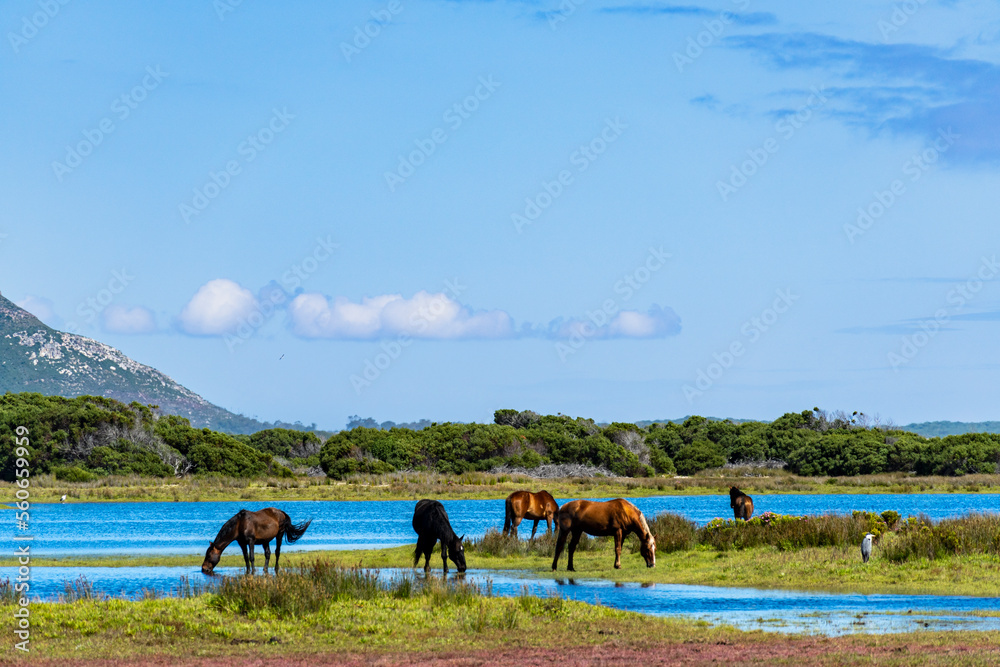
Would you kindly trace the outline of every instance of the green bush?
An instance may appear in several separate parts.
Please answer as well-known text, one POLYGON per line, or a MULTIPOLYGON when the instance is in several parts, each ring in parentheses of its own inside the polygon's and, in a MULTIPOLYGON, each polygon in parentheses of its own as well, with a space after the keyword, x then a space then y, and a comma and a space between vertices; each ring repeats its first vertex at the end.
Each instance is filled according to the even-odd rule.
POLYGON ((720 467, 726 463, 726 459, 720 445, 707 440, 699 440, 683 447, 679 450, 673 460, 677 472, 681 475, 692 475, 705 469, 720 467))
POLYGON ((245 478, 267 476, 291 477, 292 473, 289 469, 276 463, 271 456, 240 442, 229 436, 204 429, 203 442, 192 447, 189 452, 188 459, 193 464, 195 472, 199 474, 214 473, 235 477, 245 478))
POLYGON ((173 476, 174 470, 163 462, 157 454, 141 447, 124 439, 120 439, 112 446, 103 446, 95 447, 88 455, 86 461, 87 466, 93 470, 101 470, 110 475, 128 475, 132 474, 155 477, 168 477, 173 476))
POLYGON ((57 466, 52 469, 55 478, 60 481, 74 483, 79 483, 95 481, 99 476, 78 466, 57 466))
POLYGON ((697 543, 697 528, 695 523, 685 518, 675 514, 664 512, 657 515, 653 521, 649 523, 649 527, 656 540, 657 552, 666 553, 689 550, 697 543))

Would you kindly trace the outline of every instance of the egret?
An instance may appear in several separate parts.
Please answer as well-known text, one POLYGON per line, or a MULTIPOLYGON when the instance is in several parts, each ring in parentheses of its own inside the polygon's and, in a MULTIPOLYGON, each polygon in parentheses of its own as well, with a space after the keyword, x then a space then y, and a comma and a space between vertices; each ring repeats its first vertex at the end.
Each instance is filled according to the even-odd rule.
POLYGON ((61 496, 60 501, 62 502, 66 502, 67 498, 67 494, 66 496, 65 494, 61 496))
POLYGON ((872 540, 874 536, 872 533, 867 533, 864 538, 861 545, 861 552, 864 564, 869 561, 872 551, 872 540))

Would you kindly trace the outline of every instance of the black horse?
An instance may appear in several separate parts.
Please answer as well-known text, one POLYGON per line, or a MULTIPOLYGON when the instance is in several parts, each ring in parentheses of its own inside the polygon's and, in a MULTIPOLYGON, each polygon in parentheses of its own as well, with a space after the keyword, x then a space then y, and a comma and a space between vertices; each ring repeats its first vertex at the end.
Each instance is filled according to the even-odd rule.
POLYGON ((440 501, 424 499, 417 502, 412 521, 413 528, 418 535, 418 539, 414 554, 414 566, 415 568, 422 554, 425 558, 425 571, 429 570, 432 551, 437 541, 441 540, 441 552, 444 565, 443 570, 448 573, 448 558, 454 562, 460 573, 465 572, 466 568, 463 544, 464 536, 458 538, 452 528, 445 510, 440 501))

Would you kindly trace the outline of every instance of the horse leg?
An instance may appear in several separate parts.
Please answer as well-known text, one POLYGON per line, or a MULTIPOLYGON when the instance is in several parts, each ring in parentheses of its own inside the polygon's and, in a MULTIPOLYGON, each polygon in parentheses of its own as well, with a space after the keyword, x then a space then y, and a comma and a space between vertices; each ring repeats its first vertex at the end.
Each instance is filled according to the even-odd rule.
POLYGON ((270 541, 268 541, 263 543, 263 548, 265 560, 264 565, 264 574, 266 575, 268 571, 270 556, 270 541))
POLYGON ((536 532, 538 527, 539 521, 537 518, 536 520, 534 520, 533 528, 531 536, 531 539, 534 539, 536 532))
POLYGON ((556 545, 554 557, 552 565, 552 571, 556 571, 559 559, 566 542, 568 532, 560 527, 556 545))
POLYGON ((250 559, 248 554, 247 545, 246 541, 240 541, 239 544, 245 561, 245 565, 246 573, 249 574, 250 572, 250 559))
POLYGON ((573 531, 568 550, 568 556, 567 571, 575 571, 573 564, 573 558, 574 554, 582 535, 582 530, 573 531))
POLYGON ((518 539, 518 527, 522 520, 522 517, 520 517, 515 514, 512 518, 511 523, 511 527, 510 534, 513 535, 515 539, 518 539))
POLYGON ((615 560, 614 565, 615 569, 621 569, 621 555, 624 535, 622 531, 620 530, 615 533, 615 560))
POLYGON ((279 533, 276 537, 275 554, 275 560, 274 573, 277 574, 279 570, 280 547, 282 542, 283 534, 279 533))
POLYGON ((255 564, 254 541, 253 537, 247 540, 247 545, 249 553, 249 572, 251 575, 255 574, 255 564))
POLYGON ((547 530, 547 534, 553 532, 553 515, 551 514, 546 515, 547 530))
POLYGON ((442 537, 441 542, 441 554, 443 562, 443 571, 446 575, 448 571, 448 548, 445 540, 442 537))

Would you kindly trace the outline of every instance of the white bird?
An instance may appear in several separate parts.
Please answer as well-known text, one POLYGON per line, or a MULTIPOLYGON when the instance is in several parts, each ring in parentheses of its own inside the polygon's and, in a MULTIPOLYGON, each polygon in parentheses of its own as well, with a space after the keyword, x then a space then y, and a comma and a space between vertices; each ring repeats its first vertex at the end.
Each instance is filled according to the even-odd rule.
POLYGON ((867 533, 862 542, 861 547, 861 552, 864 564, 869 561, 872 551, 872 544, 873 534, 867 533))
POLYGON ((67 498, 67 494, 66 496, 65 494, 60 497, 61 502, 66 502, 67 498))

